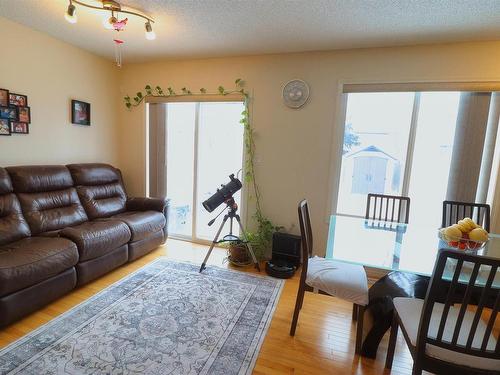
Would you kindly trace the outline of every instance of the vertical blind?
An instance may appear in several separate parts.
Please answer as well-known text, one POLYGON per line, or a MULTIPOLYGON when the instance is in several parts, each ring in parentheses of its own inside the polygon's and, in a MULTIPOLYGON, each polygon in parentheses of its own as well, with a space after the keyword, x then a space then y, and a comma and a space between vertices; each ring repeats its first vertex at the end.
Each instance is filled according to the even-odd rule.
POLYGON ((167 174, 166 151, 167 136, 166 127, 166 113, 167 107, 165 103, 150 103, 149 106, 149 191, 149 195, 152 197, 166 197, 166 178, 167 174))

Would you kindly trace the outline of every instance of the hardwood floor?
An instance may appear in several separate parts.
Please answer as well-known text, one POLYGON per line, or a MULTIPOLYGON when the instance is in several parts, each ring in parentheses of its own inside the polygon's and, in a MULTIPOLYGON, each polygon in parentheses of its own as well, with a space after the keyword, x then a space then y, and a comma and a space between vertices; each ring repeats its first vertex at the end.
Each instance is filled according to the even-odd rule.
MULTIPOLYGON (((400 333, 398 339, 392 372, 384 370, 384 365, 388 336, 383 339, 376 361, 354 355, 355 326, 351 320, 352 305, 336 298, 308 293, 306 294, 295 337, 288 336, 298 285, 298 272, 295 277, 286 281, 280 300, 261 350, 253 374, 308 374, 411 374, 412 359, 400 333)), ((161 256, 176 260, 192 262, 200 264, 206 253, 207 247, 182 241, 168 240, 167 244, 134 262, 121 267, 113 272, 89 284, 75 290, 69 294, 22 320, 0 331, 0 347, 3 347, 64 312, 132 272, 161 256)), ((232 268, 224 263, 225 251, 221 249, 215 249, 207 264, 232 268)), ((256 272, 251 266, 244 271, 256 272)))

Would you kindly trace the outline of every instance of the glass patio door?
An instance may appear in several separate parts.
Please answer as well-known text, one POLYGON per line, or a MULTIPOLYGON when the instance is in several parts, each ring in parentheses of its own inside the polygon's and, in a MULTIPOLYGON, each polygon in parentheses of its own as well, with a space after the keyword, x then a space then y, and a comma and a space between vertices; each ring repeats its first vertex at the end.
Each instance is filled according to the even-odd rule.
MULTIPOLYGON (((167 135, 166 149, 167 181, 166 185, 167 195, 171 200, 171 207, 169 217, 169 234, 174 237, 201 242, 211 241, 222 221, 222 217, 211 226, 206 225, 223 207, 222 206, 210 214, 202 207, 202 202, 211 196, 220 185, 228 182, 230 173, 236 174, 242 169, 243 159, 243 143, 244 127, 239 123, 244 107, 243 102, 192 102, 188 103, 166 103, 166 123, 167 135)), ((241 190, 234 197, 237 204, 241 204, 241 190)), ((239 230, 236 226, 232 232, 239 235, 239 230)))

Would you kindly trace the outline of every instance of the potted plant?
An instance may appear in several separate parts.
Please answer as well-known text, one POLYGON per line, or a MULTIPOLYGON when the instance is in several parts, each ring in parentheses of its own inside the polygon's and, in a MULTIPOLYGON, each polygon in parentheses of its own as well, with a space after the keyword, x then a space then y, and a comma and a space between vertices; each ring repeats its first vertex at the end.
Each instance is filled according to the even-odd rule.
POLYGON ((252 263, 250 257, 247 246, 244 242, 240 241, 231 241, 228 245, 228 259, 231 264, 237 266, 244 266, 248 265, 252 263))

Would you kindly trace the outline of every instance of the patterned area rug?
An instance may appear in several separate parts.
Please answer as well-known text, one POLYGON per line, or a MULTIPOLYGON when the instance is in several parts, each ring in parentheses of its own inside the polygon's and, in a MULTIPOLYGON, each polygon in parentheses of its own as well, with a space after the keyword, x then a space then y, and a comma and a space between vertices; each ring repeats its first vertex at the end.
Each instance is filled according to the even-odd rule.
POLYGON ((251 373, 277 303, 284 281, 210 266, 202 274, 198 273, 199 265, 175 262, 164 259, 159 259, 132 274, 0 351, 0 374, 116 374, 247 374, 251 373))

